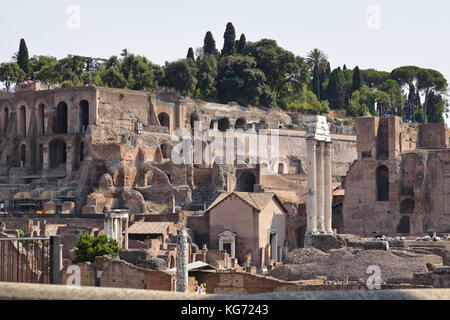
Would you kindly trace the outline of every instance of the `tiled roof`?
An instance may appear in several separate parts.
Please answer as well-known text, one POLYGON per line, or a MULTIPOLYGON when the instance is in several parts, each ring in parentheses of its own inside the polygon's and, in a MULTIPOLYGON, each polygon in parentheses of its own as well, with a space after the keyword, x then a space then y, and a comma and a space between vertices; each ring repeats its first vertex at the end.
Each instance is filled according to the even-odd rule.
MULTIPOLYGON (((248 204, 259 211, 263 210, 271 200, 273 197, 277 197, 275 193, 261 192, 263 193, 240 192, 233 192, 229 193, 224 193, 220 194, 218 198, 213 202, 207 210, 208 211, 210 210, 218 204, 223 200, 232 194, 235 195, 248 204)), ((279 201, 282 206, 284 207, 281 201, 279 201)))
POLYGON ((137 222, 130 226, 130 227, 128 231, 129 234, 162 234, 167 231, 167 229, 171 223, 172 222, 137 222))

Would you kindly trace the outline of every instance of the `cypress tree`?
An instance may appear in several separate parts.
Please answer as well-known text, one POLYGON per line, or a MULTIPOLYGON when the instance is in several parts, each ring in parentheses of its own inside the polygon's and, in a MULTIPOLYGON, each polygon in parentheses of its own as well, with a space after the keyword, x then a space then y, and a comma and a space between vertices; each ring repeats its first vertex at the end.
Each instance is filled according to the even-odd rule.
POLYGON ((21 39, 20 42, 19 51, 17 57, 17 62, 20 68, 25 72, 26 76, 28 76, 29 75, 30 67, 28 51, 26 44, 24 39, 21 39))
POLYGON ((343 66, 343 70, 347 70, 347 68, 345 64, 343 66))
POLYGON ((342 85, 340 82, 338 75, 339 70, 333 70, 332 74, 331 72, 329 83, 327 89, 327 95, 329 104, 332 109, 339 109, 343 107, 341 101, 342 103, 342 85))
POLYGON ((232 23, 230 22, 226 25, 226 29, 224 35, 224 44, 222 52, 222 55, 226 56, 227 55, 233 55, 235 52, 235 37, 236 39, 235 29, 232 23))
POLYGON ((216 43, 211 32, 209 31, 205 34, 203 50, 204 54, 208 54, 214 55, 218 53, 217 49, 216 48, 216 43))
POLYGON ((195 61, 194 52, 192 47, 191 46, 188 50, 187 57, 189 59, 191 59, 195 61))
POLYGON ((353 92, 360 89, 363 85, 363 79, 360 70, 358 66, 356 66, 353 71, 352 91, 353 92))
POLYGON ((238 54, 242 54, 244 49, 246 45, 246 38, 244 34, 241 34, 240 38, 237 42, 236 47, 236 51, 238 54))

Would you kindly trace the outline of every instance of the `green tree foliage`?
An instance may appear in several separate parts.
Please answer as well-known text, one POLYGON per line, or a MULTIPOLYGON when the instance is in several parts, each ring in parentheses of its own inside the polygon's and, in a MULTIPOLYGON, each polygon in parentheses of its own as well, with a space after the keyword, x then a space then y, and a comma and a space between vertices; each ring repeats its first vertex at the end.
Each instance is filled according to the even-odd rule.
POLYGON ((357 91, 355 90, 360 90, 363 85, 363 80, 362 75, 358 66, 356 66, 353 71, 352 88, 352 92, 357 91))
POLYGON ((310 68, 313 75, 313 85, 312 83, 313 92, 315 93, 319 100, 321 100, 320 83, 319 74, 326 72, 329 65, 327 55, 319 49, 314 49, 307 54, 306 61, 307 64, 310 68))
POLYGON ((212 34, 210 31, 208 31, 205 36, 204 40, 203 53, 209 55, 218 55, 218 51, 216 47, 216 43, 212 34))
POLYGON ((432 69, 420 69, 417 73, 418 89, 425 93, 424 111, 425 117, 425 123, 429 122, 428 121, 428 113, 427 109, 429 104, 429 100, 428 98, 430 93, 438 94, 439 93, 443 93, 447 90, 448 86, 447 80, 443 76, 440 72, 432 69))
POLYGON ((373 114, 374 116, 375 112, 376 92, 372 90, 366 86, 362 86, 359 90, 355 90, 353 93, 346 110, 348 116, 356 117, 361 116, 373 114))
POLYGON ((182 59, 177 61, 169 63, 167 61, 165 68, 165 84, 170 87, 174 88, 183 94, 188 96, 192 96, 195 92, 196 87, 198 82, 196 77, 197 71, 196 67, 195 62, 190 59, 182 59))
POLYGON ((420 68, 415 66, 402 66, 391 71, 390 76, 391 79, 396 80, 400 85, 409 87, 414 84, 415 79, 417 79, 418 71, 419 73, 420 68))
POLYGON ((397 81, 389 79, 379 86, 379 92, 378 90, 379 98, 378 105, 380 109, 380 115, 383 116, 392 115, 403 116, 403 108, 406 102, 406 98, 401 87, 397 81), (381 94, 385 92, 385 95, 381 94))
POLYGON ((193 60, 194 62, 195 60, 194 52, 192 47, 191 46, 188 50, 187 57, 188 58, 193 60))
POLYGON ((17 56, 17 63, 19 66, 24 72, 26 76, 28 76, 30 72, 30 64, 28 50, 24 38, 20 40, 19 50, 17 56))
POLYGON ((40 72, 43 68, 49 65, 56 65, 57 61, 58 60, 54 57, 48 56, 44 56, 40 55, 42 56, 33 56, 30 60, 30 78, 33 80, 41 80, 36 78, 36 73, 40 72))
POLYGON ((433 93, 435 92, 430 92, 428 99, 427 118, 429 123, 444 123, 444 114, 449 111, 448 109, 448 105, 446 105, 446 101, 442 98, 442 95, 438 94, 433 93))
POLYGON ((223 56, 232 55, 235 53, 235 42, 236 36, 235 29, 232 23, 230 22, 226 25, 226 29, 224 35, 224 45, 222 50, 222 54, 223 56))
POLYGON ((18 64, 14 62, 10 62, 12 63, 2 63, 0 66, 0 81, 3 81, 8 92, 12 83, 16 83, 24 80, 26 76, 24 71, 20 68, 18 64))
POLYGON ((344 100, 342 84, 339 76, 340 70, 338 69, 334 69, 331 74, 326 93, 328 100, 331 109, 340 109, 344 107, 344 100))
POLYGON ((80 234, 78 242, 74 251, 75 258, 72 262, 76 264, 84 262, 94 262, 96 257, 107 255, 113 257, 118 256, 120 250, 117 241, 111 238, 108 238, 104 235, 100 235, 95 238, 88 234, 80 234))
POLYGON ((244 34, 241 34, 240 38, 236 43, 236 53, 239 54, 243 54, 246 44, 246 38, 244 34))
POLYGON ((197 81, 197 93, 196 95, 202 98, 214 98, 216 95, 215 79, 216 79, 218 71, 218 66, 216 58, 212 55, 205 55, 200 56, 197 63, 198 64, 197 81))
POLYGON ((388 78, 390 74, 388 72, 380 71, 373 69, 368 69, 364 70, 360 70, 361 72, 364 84, 370 88, 376 88, 381 84, 388 78))

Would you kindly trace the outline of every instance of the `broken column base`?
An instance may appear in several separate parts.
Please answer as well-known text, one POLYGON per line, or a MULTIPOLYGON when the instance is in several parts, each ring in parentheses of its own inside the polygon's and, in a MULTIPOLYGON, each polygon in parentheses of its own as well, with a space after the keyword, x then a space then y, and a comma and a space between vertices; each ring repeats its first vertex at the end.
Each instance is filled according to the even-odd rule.
POLYGON ((327 251, 331 249, 339 249, 345 246, 344 240, 339 239, 336 235, 330 234, 306 234, 304 240, 304 248, 315 248, 323 251, 327 251))

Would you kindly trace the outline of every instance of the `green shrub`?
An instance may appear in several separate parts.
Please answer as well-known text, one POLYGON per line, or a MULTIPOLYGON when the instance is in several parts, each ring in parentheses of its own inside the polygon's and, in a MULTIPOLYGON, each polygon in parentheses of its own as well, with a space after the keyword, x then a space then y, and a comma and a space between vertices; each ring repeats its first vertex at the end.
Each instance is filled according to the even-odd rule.
POLYGON ((104 235, 100 235, 95 238, 88 234, 80 234, 80 236, 74 252, 75 256, 73 263, 90 262, 94 262, 96 257, 101 256, 107 255, 113 257, 118 256, 120 250, 117 241, 111 238, 108 238, 104 235))

